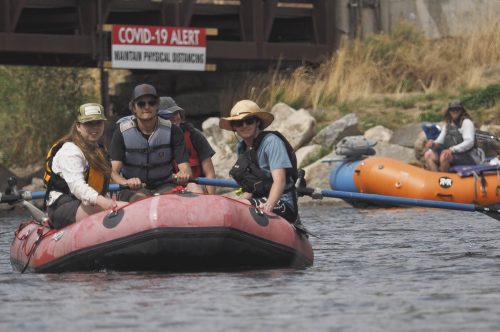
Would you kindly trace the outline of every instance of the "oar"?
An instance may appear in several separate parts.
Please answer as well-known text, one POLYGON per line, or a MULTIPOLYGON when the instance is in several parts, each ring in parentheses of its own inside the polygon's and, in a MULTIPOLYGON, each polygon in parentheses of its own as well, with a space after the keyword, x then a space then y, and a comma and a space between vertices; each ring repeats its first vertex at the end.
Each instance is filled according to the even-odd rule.
MULTIPOLYGON (((446 209, 473 212, 480 212, 500 221, 500 206, 495 205, 485 206, 481 206, 472 204, 448 202, 408 198, 373 194, 360 193, 304 187, 299 187, 297 190, 298 194, 310 196, 314 199, 321 199, 325 197, 337 198, 349 200, 356 200, 397 205, 415 206, 446 209)), ((218 186, 222 186, 235 188, 239 187, 234 180, 224 179, 196 178, 195 181, 200 184, 218 186)))
POLYGON ((476 130, 475 135, 476 139, 484 141, 500 141, 500 138, 488 132, 484 131, 476 130))
MULTIPOLYGON (((0 203, 12 203, 16 202, 20 200, 25 200, 44 199, 46 192, 44 191, 38 191, 34 192, 28 191, 22 191, 17 194, 4 194, 0 192, 0 203)), ((124 189, 129 188, 126 186, 115 184, 109 184, 109 192, 115 192, 124 189)))

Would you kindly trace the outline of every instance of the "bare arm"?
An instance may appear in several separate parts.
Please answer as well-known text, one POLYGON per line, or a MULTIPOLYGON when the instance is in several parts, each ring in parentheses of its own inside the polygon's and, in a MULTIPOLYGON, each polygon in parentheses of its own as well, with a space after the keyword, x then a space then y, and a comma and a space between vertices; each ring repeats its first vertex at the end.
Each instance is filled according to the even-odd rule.
MULTIPOLYGON (((203 171, 204 175, 208 178, 215 178, 215 170, 211 158, 207 158, 201 162, 201 164, 203 171)), ((206 186, 206 187, 208 194, 215 194, 216 190, 217 189, 213 186, 206 186)))
POLYGON ((182 163, 178 164, 179 172, 176 174, 175 179, 177 183, 183 185, 187 184, 192 175, 191 168, 190 169, 189 163, 185 162, 186 163, 182 163))
POLYGON ((273 184, 272 185, 267 202, 263 208, 266 211, 272 211, 278 201, 283 193, 286 183, 286 169, 280 168, 272 171, 273 184))
POLYGON ((125 179, 120 173, 122 166, 122 161, 112 160, 111 162, 112 166, 112 170, 111 177, 112 181, 118 184, 123 185, 128 185, 130 189, 136 190, 141 188, 142 186, 141 180, 138 178, 125 179))

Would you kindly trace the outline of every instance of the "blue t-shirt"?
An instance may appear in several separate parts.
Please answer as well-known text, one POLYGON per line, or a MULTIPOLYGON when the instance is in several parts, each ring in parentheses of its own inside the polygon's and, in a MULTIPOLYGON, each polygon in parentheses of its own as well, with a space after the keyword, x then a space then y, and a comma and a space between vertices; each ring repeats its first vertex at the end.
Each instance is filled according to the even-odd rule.
MULTIPOLYGON (((273 134, 267 134, 262 140, 257 152, 259 167, 271 176, 271 172, 276 169, 281 169, 292 168, 292 164, 288 155, 286 147, 283 141, 277 136, 273 134)), ((295 206, 292 191, 284 192, 280 199, 291 206, 295 206)), ((284 189, 285 191, 295 185, 288 178, 284 189)), ((238 143, 238 147, 237 148, 238 154, 242 153, 243 141, 238 143)))

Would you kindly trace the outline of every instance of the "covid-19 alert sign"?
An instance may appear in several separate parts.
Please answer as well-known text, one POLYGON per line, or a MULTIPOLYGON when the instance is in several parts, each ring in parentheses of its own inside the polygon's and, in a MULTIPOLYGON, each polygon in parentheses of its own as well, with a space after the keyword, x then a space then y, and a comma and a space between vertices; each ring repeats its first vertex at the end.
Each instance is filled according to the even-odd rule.
POLYGON ((167 27, 159 26, 146 26, 112 25, 112 68, 143 69, 166 70, 184 70, 201 71, 205 70, 206 58, 206 29, 200 28, 167 27))

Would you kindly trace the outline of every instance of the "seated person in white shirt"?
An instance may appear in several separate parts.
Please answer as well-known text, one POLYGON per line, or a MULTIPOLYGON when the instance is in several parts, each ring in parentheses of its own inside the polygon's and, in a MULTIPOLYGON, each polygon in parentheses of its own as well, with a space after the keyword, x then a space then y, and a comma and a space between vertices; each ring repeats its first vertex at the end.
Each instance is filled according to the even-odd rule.
POLYGON ((117 202, 106 196, 111 172, 111 164, 104 146, 98 143, 104 132, 104 123, 106 119, 101 105, 93 103, 80 105, 77 119, 72 126, 70 132, 53 145, 49 152, 46 160, 44 181, 47 187, 45 202, 51 226, 58 229, 78 221, 92 214, 105 210, 111 210, 128 203, 125 202, 117 202))
POLYGON ((451 166, 460 165, 473 165, 481 163, 481 154, 475 143, 475 127, 469 115, 462 104, 458 99, 450 102, 444 115, 445 125, 436 140, 431 140, 427 141, 426 146, 427 150, 424 155, 425 163, 426 168, 432 171, 448 172, 451 166))

